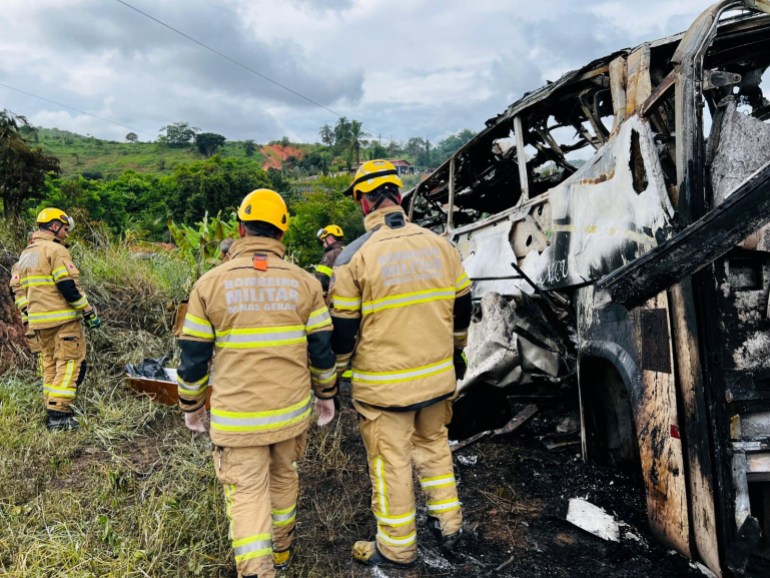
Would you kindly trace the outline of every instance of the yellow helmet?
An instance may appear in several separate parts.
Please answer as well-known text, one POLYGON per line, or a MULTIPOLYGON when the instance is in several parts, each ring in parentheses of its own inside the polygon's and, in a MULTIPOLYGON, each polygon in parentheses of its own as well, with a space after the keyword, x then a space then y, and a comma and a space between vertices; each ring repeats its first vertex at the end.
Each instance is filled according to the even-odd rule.
POLYGON ((281 196, 276 192, 272 190, 263 188, 252 191, 244 198, 238 210, 237 216, 240 221, 262 221, 272 224, 280 230, 284 232, 288 229, 289 215, 287 207, 281 196))
POLYGON ((398 171, 392 163, 386 160, 371 160, 363 163, 357 171, 351 186, 352 194, 354 200, 359 201, 362 195, 367 194, 384 185, 390 183, 401 189, 403 182, 398 176, 398 171))
POLYGON ((333 224, 325 227, 319 230, 316 236, 321 240, 325 239, 327 236, 332 235, 338 238, 344 237, 343 230, 337 224, 333 224))
POLYGON ((55 221, 60 222, 68 226, 70 231, 74 229, 74 220, 63 211, 57 208, 48 207, 39 212, 36 219, 37 225, 47 225, 55 221))

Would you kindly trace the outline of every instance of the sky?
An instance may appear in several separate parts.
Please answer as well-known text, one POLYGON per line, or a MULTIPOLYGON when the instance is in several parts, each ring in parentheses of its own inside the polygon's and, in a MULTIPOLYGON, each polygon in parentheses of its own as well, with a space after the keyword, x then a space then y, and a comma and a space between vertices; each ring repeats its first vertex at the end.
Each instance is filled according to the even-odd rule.
POLYGON ((67 130, 104 139, 123 141, 128 132, 135 132, 141 141, 155 140, 165 125, 180 122, 236 140, 252 139, 259 144, 287 137, 294 142, 319 142, 319 129, 326 124, 333 126, 340 116, 361 121, 370 138, 403 142, 416 135, 434 142, 465 129, 480 131, 486 122, 528 91, 615 50, 684 31, 710 0, 506 0, 42 0, 2 0, 0 27, 0 108, 26 117, 34 126, 67 130))

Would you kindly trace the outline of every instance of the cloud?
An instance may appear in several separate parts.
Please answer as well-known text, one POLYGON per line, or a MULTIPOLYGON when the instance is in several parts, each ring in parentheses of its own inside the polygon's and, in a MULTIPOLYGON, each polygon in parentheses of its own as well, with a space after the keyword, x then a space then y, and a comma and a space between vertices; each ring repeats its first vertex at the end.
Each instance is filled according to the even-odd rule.
MULTIPOLYGON (((363 121, 365 130, 403 141, 414 135, 436 140, 464 128, 480 131, 486 118, 496 115, 525 92, 612 51, 682 30, 710 0, 647 0, 643 8, 622 0, 585 0, 581 3, 480 0, 449 5, 432 0, 395 0, 385 3, 362 0, 230 0, 129 0, 125 1, 227 57, 222 57, 114 0, 4 0, 0 36, 0 82, 133 128, 144 140, 156 135, 160 127, 180 120, 232 139, 252 138, 260 143, 283 137, 315 142, 320 125, 335 123, 335 113, 363 121)), ((3 105, 39 124, 58 122, 60 128, 121 140, 128 129, 2 88, 3 105)))

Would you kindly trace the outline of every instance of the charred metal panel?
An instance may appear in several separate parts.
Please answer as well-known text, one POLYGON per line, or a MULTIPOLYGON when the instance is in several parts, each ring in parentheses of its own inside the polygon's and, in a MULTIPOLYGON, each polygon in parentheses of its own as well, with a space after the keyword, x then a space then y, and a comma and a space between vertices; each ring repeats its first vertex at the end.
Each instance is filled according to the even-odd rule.
MULTIPOLYGON (((668 334, 668 300, 664 293, 649 301, 644 308, 629 311, 620 306, 611 305, 603 309, 592 309, 593 290, 589 287, 580 291, 578 312, 593 311, 591 315, 578 315, 580 364, 595 356, 612 362, 624 378, 632 406, 643 477, 646 490, 648 514, 652 530, 660 540, 686 555, 690 555, 690 531, 684 459, 681 439, 671 433, 679 430, 675 379, 673 373, 648 370, 637 366, 634 360, 642 359, 644 337, 642 331, 644 324, 641 319, 645 311, 660 322, 665 321, 668 334)), ((672 351, 669 346, 667 352, 670 368, 672 351)), ((587 384, 581 384, 581 397, 587 384)))
POLYGON ((523 267, 526 273, 547 289, 590 282, 644 255, 670 234, 673 210, 668 197, 649 124, 638 117, 632 117, 623 124, 616 135, 595 156, 566 181, 550 191, 549 198, 552 212, 554 236, 551 246, 543 252, 540 259, 523 267), (639 192, 634 191, 634 176, 632 167, 637 166, 637 159, 632 159, 635 149, 640 155, 638 162, 644 166, 647 186, 639 192))
POLYGON ((669 292, 671 317, 672 349, 677 362, 675 366, 677 384, 682 400, 683 439, 688 472, 687 480, 690 497, 690 514, 692 522, 694 549, 705 563, 717 576, 721 576, 720 551, 718 546, 714 488, 713 463, 709 441, 708 416, 704 394, 705 388, 702 375, 702 366, 697 338, 696 314, 693 306, 691 281, 687 279, 671 288, 669 292))
POLYGON ((671 360, 671 347, 668 324, 667 311, 663 309, 643 309, 641 313, 642 353, 642 369, 665 373, 672 373, 671 360))
POLYGON ((728 197, 726 201, 683 231, 667 241, 652 252, 623 267, 617 269, 598 282, 597 286, 607 291, 613 301, 631 306, 640 303, 653 294, 694 273, 709 263, 723 255, 747 236, 755 231, 770 220, 770 163, 768 163, 728 197))

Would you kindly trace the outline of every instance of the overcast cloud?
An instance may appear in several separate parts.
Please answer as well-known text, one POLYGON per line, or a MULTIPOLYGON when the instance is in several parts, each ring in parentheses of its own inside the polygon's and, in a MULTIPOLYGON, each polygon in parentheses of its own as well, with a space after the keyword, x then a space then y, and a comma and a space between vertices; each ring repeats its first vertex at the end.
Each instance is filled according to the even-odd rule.
POLYGON ((287 136, 298 142, 317 142, 319 127, 337 122, 335 114, 362 121, 366 131, 387 141, 422 136, 435 141, 466 128, 476 131, 521 95, 566 72, 613 51, 684 30, 698 14, 710 4, 710 0, 583 0, 579 2, 564 0, 472 0, 283 0, 125 0, 131 5, 275 82, 270 82, 209 51, 116 0, 3 0, 0 24, 0 83, 124 125, 118 126, 0 86, 0 107, 25 116, 35 125, 61 129, 121 141, 132 129, 144 141, 156 139, 161 126, 180 121, 234 140, 251 139, 261 143, 287 136))

